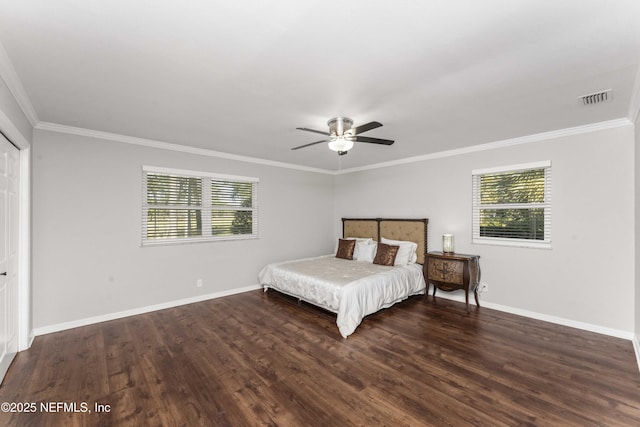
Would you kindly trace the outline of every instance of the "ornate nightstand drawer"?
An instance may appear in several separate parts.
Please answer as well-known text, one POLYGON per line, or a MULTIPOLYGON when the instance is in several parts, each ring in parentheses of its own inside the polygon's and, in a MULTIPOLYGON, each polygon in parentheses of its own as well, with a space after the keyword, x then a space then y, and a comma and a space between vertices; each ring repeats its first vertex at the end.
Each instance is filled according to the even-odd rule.
POLYGON ((446 254, 442 252, 429 252, 426 256, 426 260, 424 264, 424 275, 427 282, 433 284, 434 288, 434 297, 438 288, 444 291, 452 291, 461 289, 465 291, 465 299, 468 312, 469 306, 468 298, 470 290, 473 290, 477 306, 479 307, 477 289, 480 279, 479 255, 451 254, 446 254))
POLYGON ((429 260, 428 273, 428 278, 433 280, 450 283, 452 284, 463 285, 464 276, 463 272, 464 262, 460 261, 449 261, 430 257, 429 260))

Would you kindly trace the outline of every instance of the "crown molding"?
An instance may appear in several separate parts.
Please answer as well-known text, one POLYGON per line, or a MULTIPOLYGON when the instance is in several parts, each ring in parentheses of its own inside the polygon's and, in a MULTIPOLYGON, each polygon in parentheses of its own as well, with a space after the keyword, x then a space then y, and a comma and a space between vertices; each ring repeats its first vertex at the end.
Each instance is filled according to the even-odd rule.
POLYGON ((368 170, 394 166, 418 162, 472 153, 503 148, 553 139, 563 137, 576 135, 627 126, 634 124, 627 118, 622 118, 603 122, 552 131, 520 137, 450 150, 385 162, 360 167, 345 169, 334 173, 339 175, 368 170))
POLYGON ((194 154, 203 156, 220 158, 269 166, 291 169, 303 171, 333 175, 335 171, 298 165, 246 156, 238 155, 184 145, 165 142, 99 131, 46 122, 40 122, 33 128, 40 130, 55 132, 100 139, 129 144, 174 151, 190 154, 194 154))
POLYGON ((25 116, 32 126, 35 127, 39 120, 35 110, 29 98, 28 97, 20 79, 15 70, 11 61, 2 44, 0 42, 0 77, 6 84, 9 90, 15 99, 25 116))
POLYGON ((239 155, 153 140, 63 125, 47 122, 38 122, 34 129, 88 137, 129 144, 218 158, 310 172, 332 175, 340 175, 418 162, 479 152, 544 141, 557 138, 577 135, 610 129, 633 125, 632 121, 628 118, 624 118, 552 131, 515 138, 433 153, 369 165, 335 171, 298 165, 239 155))

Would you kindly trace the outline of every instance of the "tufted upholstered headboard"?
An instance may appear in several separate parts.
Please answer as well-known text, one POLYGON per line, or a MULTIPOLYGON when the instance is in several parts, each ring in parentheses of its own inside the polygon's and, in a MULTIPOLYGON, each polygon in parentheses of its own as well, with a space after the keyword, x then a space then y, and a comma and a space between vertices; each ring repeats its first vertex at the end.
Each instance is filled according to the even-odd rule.
POLYGON ((369 237, 377 241, 382 237, 394 240, 412 241, 418 244, 417 255, 417 263, 424 264, 425 254, 428 250, 428 219, 393 219, 377 218, 373 219, 369 218, 342 218, 343 226, 343 237, 369 237))

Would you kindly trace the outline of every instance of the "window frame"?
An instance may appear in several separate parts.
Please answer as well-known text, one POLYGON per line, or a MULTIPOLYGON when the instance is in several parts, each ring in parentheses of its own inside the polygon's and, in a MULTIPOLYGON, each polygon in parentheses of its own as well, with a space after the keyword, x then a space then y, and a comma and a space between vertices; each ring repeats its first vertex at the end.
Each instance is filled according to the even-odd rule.
POLYGON ((221 241, 246 240, 259 238, 258 201, 258 188, 259 178, 189 170, 143 165, 142 170, 142 197, 141 204, 142 208, 141 227, 141 246, 150 246, 221 241), (148 222, 148 210, 155 206, 147 203, 147 178, 148 174, 166 175, 202 179, 201 192, 201 206, 185 206, 185 210, 192 209, 201 211, 202 236, 192 237, 175 237, 151 239, 147 238, 148 222), (227 207, 231 210, 237 210, 251 212, 252 222, 252 229, 251 234, 217 235, 212 233, 212 220, 214 207, 212 203, 213 196, 211 181, 222 181, 248 183, 252 184, 252 206, 243 208, 235 208, 227 207))
POLYGON ((551 160, 496 167, 472 170, 472 244, 480 244, 543 249, 552 249, 551 230, 551 220, 552 216, 551 205, 551 160), (499 174, 503 173, 527 171, 527 170, 544 169, 545 173, 544 184, 544 202, 531 203, 503 204, 492 204, 482 205, 480 202, 480 178, 485 175, 499 174), (505 205, 512 209, 543 209, 544 221, 544 238, 540 240, 536 239, 528 239, 501 237, 494 237, 480 236, 480 214, 483 209, 506 209, 505 205))

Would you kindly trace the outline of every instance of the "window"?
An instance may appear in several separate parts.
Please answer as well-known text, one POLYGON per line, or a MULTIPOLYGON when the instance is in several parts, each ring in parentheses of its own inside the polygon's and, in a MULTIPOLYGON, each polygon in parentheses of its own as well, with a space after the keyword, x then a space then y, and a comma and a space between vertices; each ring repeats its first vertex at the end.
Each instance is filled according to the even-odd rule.
POLYGON ((258 178, 253 178, 144 166, 143 171, 142 243, 142 245, 177 242, 187 242, 258 238, 258 178))
POLYGON ((540 162, 497 168, 477 170, 472 171, 473 193, 473 243, 481 243, 544 248, 549 248, 551 241, 551 206, 550 202, 551 184, 551 161, 540 162))

